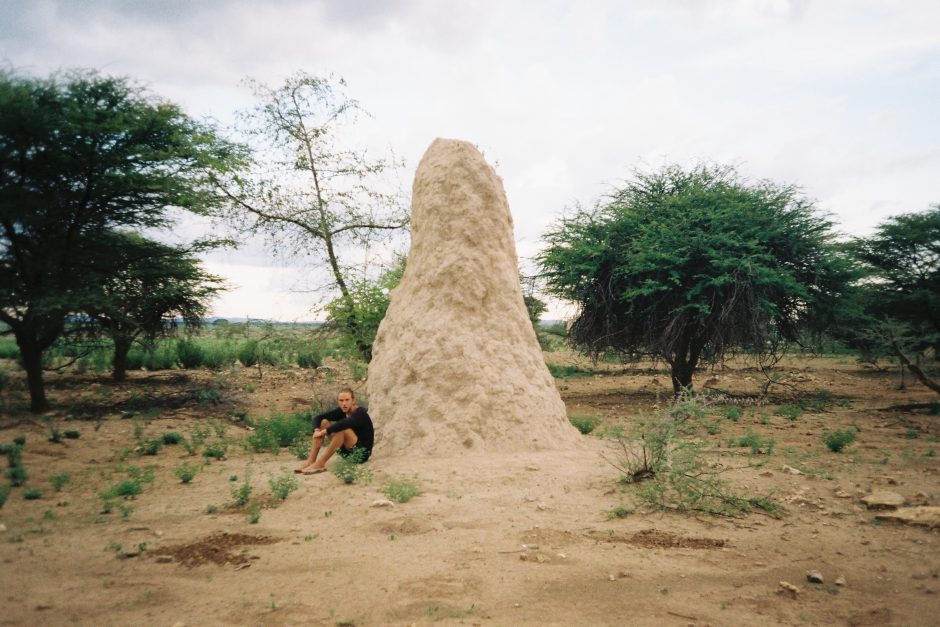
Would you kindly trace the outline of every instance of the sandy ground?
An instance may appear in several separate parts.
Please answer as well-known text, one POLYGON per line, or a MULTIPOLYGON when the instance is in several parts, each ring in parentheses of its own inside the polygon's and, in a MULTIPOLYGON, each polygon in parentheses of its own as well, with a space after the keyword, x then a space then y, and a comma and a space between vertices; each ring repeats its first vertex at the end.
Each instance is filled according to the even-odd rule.
MULTIPOLYGON (((52 375, 49 391, 61 429, 80 429, 80 439, 49 443, 47 426, 14 409, 26 394, 18 388, 5 392, 0 442, 25 434, 24 465, 43 498, 26 501, 23 487, 14 488, 0 514, 0 624, 175 625, 269 624, 364 625, 456 624, 471 625, 726 625, 791 624, 940 625, 940 539, 936 528, 879 522, 860 498, 879 488, 899 493, 911 504, 940 505, 939 418, 922 410, 882 411, 894 403, 927 402, 937 397, 914 382, 897 391, 897 373, 864 370, 847 357, 787 361, 780 367, 793 387, 776 387, 774 403, 825 388, 841 402, 821 412, 806 412, 793 421, 773 413, 777 406, 747 407, 738 423, 720 417, 707 454, 727 469, 726 478, 744 494, 772 492, 784 511, 779 519, 755 513, 736 519, 649 510, 617 481, 618 474, 603 458, 611 454, 610 442, 588 434, 561 452, 372 459, 372 482, 346 485, 330 473, 300 478, 300 488, 283 501, 270 498, 268 481, 297 467, 292 454, 251 454, 237 444, 248 432, 231 417, 233 410, 264 418, 271 410, 299 411, 313 395, 327 397, 346 377, 310 371, 258 371, 133 373, 130 382, 118 386, 97 375, 52 375), (213 416, 230 443, 228 456, 205 467, 190 484, 180 484, 172 469, 189 458, 180 447, 166 447, 156 455, 120 457, 134 442, 133 420, 123 417, 129 402, 145 413, 148 438, 170 430, 186 433, 213 416), (153 466, 154 479, 137 498, 120 502, 129 512, 102 513, 99 493, 120 473, 121 465, 153 466), (226 506, 246 473, 265 505, 254 525, 245 509, 226 506), (409 502, 376 508, 383 484, 407 477, 424 492, 409 502), (776 440, 773 455, 752 457, 726 442, 750 429, 776 440), (852 425, 859 427, 858 441, 841 454, 830 453, 819 439, 822 431, 852 425), (58 493, 50 486, 50 476, 67 471, 71 479, 58 493), (221 402, 198 402, 198 390, 219 389, 221 402), (795 595, 777 591, 781 580, 800 588, 795 595), (823 584, 807 582, 810 569, 822 574, 823 584), (621 506, 631 513, 611 518, 607 512, 621 506)), ((611 366, 597 375, 556 381, 570 413, 599 415, 606 426, 668 402, 668 375, 652 368, 611 366)), ((697 384, 741 394, 756 391, 757 374, 740 366, 698 376, 697 384)))

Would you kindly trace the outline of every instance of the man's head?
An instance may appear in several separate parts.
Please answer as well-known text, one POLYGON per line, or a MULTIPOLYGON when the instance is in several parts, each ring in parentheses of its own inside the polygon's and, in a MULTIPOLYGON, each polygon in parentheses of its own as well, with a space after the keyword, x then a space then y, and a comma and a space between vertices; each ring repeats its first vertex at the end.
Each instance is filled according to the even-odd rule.
POLYGON ((356 406, 354 394, 353 390, 349 387, 340 389, 337 395, 337 401, 340 409, 345 413, 350 413, 356 406))

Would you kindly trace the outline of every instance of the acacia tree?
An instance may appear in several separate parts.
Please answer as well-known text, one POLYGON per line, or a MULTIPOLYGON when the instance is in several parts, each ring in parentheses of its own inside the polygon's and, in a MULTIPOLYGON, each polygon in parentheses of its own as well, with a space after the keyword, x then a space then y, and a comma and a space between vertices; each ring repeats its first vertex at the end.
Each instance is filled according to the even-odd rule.
POLYGON ((189 118, 177 106, 157 99, 123 78, 103 77, 91 72, 73 72, 44 79, 0 73, 0 320, 8 325, 17 342, 28 379, 32 412, 43 412, 47 407, 42 378, 42 353, 65 331, 67 316, 87 309, 96 292, 95 280, 119 263, 112 250, 95 246, 99 239, 116 227, 158 227, 167 225, 166 210, 170 205, 201 211, 217 199, 211 174, 237 165, 240 152, 237 147, 219 139, 212 129, 189 118))
POLYGON ((127 357, 130 348, 135 341, 151 341, 173 329, 181 319, 188 329, 198 328, 207 311, 210 299, 223 288, 223 279, 202 271, 199 260, 192 254, 206 246, 198 244, 189 249, 155 242, 133 233, 117 232, 99 240, 98 246, 113 247, 112 260, 119 262, 116 270, 106 272, 96 283, 99 292, 89 305, 87 313, 95 322, 103 334, 111 338, 114 346, 113 377, 115 381, 125 381, 127 357))
POLYGON ((222 216, 243 233, 265 235, 275 253, 297 256, 312 256, 324 261, 339 292, 339 313, 334 304, 330 313, 342 323, 363 354, 367 356, 371 348, 361 339, 369 334, 359 327, 368 322, 362 320, 346 259, 351 248, 366 248, 394 231, 407 226, 408 216, 397 191, 383 191, 386 176, 401 164, 393 159, 371 159, 366 152, 343 147, 338 137, 343 122, 351 120, 359 110, 359 104, 338 92, 346 83, 299 72, 275 89, 254 81, 247 81, 260 103, 242 116, 245 129, 257 146, 252 175, 235 177, 233 185, 220 186, 231 202, 222 216))
POLYGON ((574 344, 594 355, 609 349, 626 357, 654 356, 670 364, 674 393, 691 390, 694 370, 701 364, 718 361, 728 352, 743 348, 762 355, 778 346, 778 340, 796 340, 804 328, 819 329, 827 325, 850 278, 849 266, 832 245, 831 226, 794 187, 766 182, 747 185, 731 167, 704 165, 688 170, 672 165, 653 172, 635 172, 631 181, 591 209, 580 209, 548 231, 539 261, 549 292, 580 306, 569 335, 574 344))
POLYGON ((940 383, 931 377, 910 354, 931 348, 935 355, 940 347, 940 204, 924 212, 907 214, 890 218, 878 226, 874 235, 854 241, 852 248, 856 256, 866 266, 867 276, 862 284, 867 324, 855 324, 851 330, 855 340, 893 355, 925 385, 940 394, 940 383))

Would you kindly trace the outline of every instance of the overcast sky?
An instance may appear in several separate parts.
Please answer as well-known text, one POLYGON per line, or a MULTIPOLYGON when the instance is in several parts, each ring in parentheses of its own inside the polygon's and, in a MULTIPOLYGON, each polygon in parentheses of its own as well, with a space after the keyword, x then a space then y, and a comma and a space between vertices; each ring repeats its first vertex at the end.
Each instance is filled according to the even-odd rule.
MULTIPOLYGON (((408 190, 421 154, 436 136, 461 138, 477 144, 505 182, 520 257, 532 257, 546 228, 574 203, 591 204, 636 167, 710 160, 736 164, 747 178, 799 184, 846 234, 867 234, 888 215, 925 210, 940 199, 940 3, 935 0, 477 0, 324 0, 251 2, 227 0, 0 0, 0 60, 21 72, 42 75, 61 68, 82 67, 133 77, 196 116, 231 123, 234 111, 252 105, 250 93, 239 83, 246 75, 274 86, 297 70, 345 77, 349 92, 373 117, 359 124, 358 139, 379 151, 391 147, 407 161, 401 182, 408 190)), ((310 284, 311 268, 273 260, 258 246, 207 258, 209 270, 226 276, 235 289, 215 303, 216 315, 313 320, 317 295, 290 291, 310 284)), ((210 227, 190 219, 181 232, 195 234, 210 227)), ((560 316, 564 309, 553 306, 548 317, 560 316)))

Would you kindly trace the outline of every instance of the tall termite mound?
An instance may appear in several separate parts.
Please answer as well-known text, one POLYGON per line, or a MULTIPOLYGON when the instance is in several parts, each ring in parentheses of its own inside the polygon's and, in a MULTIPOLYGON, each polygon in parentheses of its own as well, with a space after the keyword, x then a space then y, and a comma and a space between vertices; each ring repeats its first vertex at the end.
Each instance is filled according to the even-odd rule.
POLYGON ((545 363, 525 307, 520 286, 511 217, 501 180, 471 143, 437 138, 423 156, 414 179, 412 205, 412 241, 404 276, 394 292, 374 344, 367 388, 370 412, 376 424, 377 453, 392 455, 405 453, 430 456, 468 451, 483 452, 569 448, 579 435, 566 419, 566 410, 545 363))

